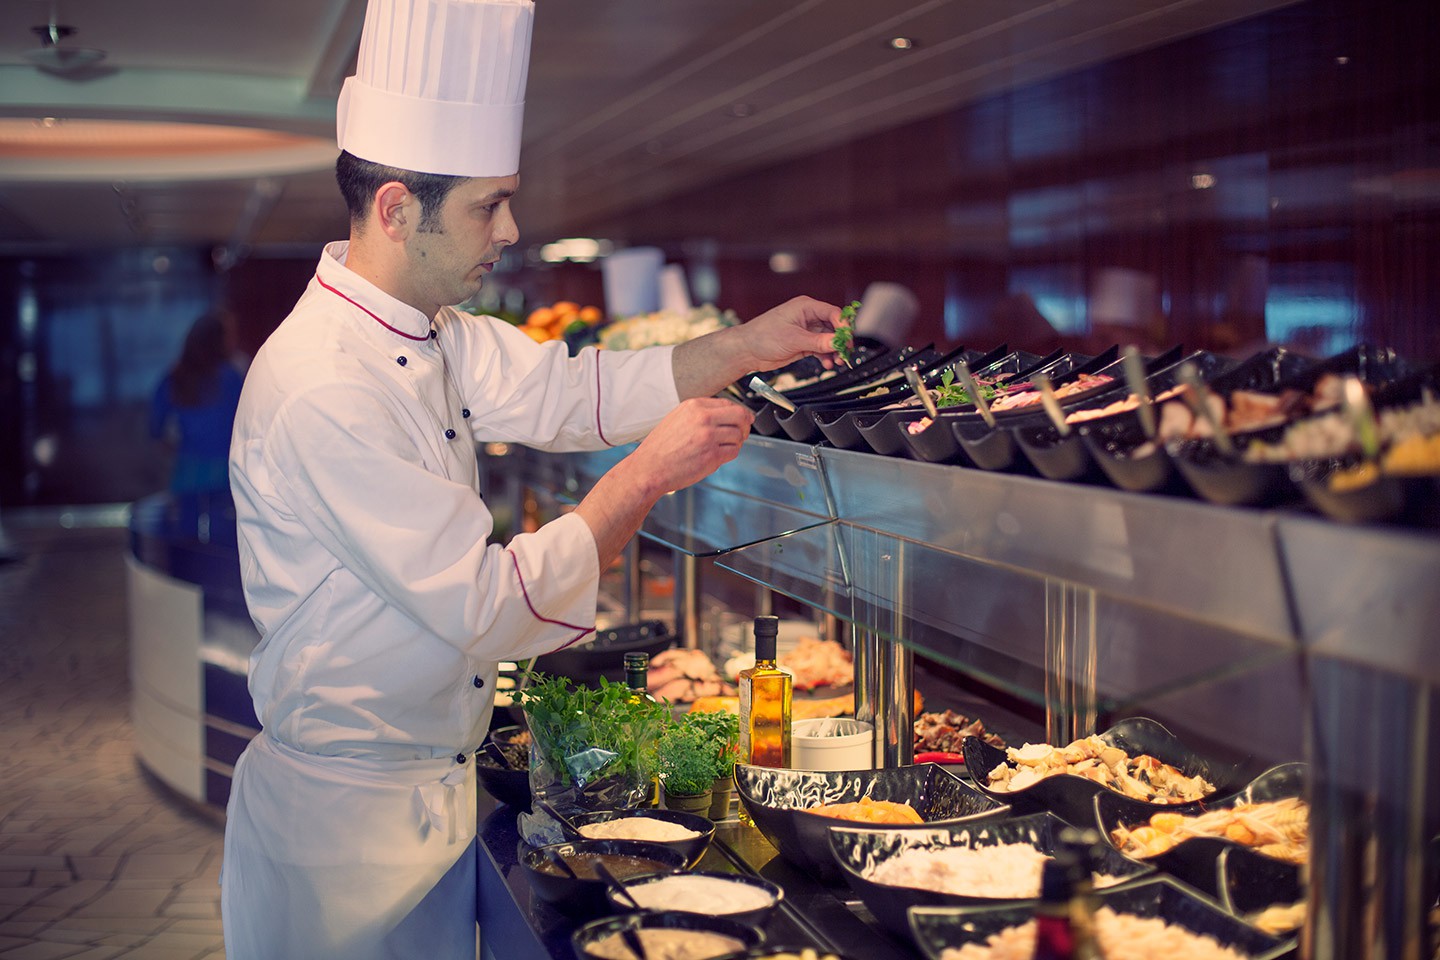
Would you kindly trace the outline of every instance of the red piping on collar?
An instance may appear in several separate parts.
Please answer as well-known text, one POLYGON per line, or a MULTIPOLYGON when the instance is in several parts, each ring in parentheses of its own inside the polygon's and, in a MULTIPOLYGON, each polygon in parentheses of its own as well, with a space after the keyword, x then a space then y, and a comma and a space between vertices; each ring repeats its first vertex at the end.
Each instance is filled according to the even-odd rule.
POLYGON ((317 274, 314 279, 324 288, 361 310, 385 328, 398 335, 411 340, 423 342, 430 339, 429 333, 422 336, 412 335, 393 326, 386 322, 373 312, 342 292, 326 283, 317 274))

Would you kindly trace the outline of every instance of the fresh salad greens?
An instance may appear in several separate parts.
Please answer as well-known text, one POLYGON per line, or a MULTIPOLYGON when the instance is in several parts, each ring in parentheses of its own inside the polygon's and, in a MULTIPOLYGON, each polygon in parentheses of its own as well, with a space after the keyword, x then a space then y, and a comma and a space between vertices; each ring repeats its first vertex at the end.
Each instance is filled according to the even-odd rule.
POLYGON ((666 728, 661 735, 658 748, 660 775, 666 789, 673 794, 695 794, 709 791, 714 780, 732 777, 738 749, 739 718, 727 712, 689 713, 666 728))
POLYGON ((854 346, 854 324, 857 313, 861 305, 860 301, 853 301, 841 309, 840 322, 835 328, 832 344, 841 360, 848 365, 852 362, 854 346))
POLYGON ((516 692, 541 760, 554 771, 562 784, 582 786, 604 777, 625 776, 648 780, 656 772, 656 743, 670 719, 666 705, 646 698, 636 698, 627 686, 601 678, 598 688, 579 686, 572 690, 568 678, 532 673, 529 687, 516 692))
MULTIPOLYGON (((947 367, 941 374, 941 384, 935 391, 936 407, 943 408, 973 404, 974 401, 963 387, 955 384, 955 372, 947 367)), ((986 400, 994 399, 1000 393, 994 385, 976 380, 982 394, 986 400)))

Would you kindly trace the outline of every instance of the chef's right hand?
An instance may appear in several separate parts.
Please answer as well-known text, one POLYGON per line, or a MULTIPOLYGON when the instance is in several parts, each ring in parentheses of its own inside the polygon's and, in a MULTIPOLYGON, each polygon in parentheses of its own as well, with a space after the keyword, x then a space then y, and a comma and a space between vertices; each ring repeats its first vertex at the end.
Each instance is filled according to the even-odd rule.
POLYGON ((630 457, 658 495, 687 487, 707 477, 722 465, 735 458, 749 433, 754 416, 748 409, 730 400, 709 397, 685 400, 656 426, 630 457))

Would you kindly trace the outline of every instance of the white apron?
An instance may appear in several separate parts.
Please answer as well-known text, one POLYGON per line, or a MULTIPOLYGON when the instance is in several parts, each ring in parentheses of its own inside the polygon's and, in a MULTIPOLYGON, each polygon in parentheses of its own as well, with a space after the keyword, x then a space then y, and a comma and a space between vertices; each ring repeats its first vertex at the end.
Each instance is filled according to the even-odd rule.
POLYGON ((461 765, 452 758, 394 761, 366 760, 306 755, 262 734, 254 739, 237 763, 229 803, 222 872, 222 908, 226 956, 232 960, 470 960, 476 956, 476 781, 472 759, 461 765))

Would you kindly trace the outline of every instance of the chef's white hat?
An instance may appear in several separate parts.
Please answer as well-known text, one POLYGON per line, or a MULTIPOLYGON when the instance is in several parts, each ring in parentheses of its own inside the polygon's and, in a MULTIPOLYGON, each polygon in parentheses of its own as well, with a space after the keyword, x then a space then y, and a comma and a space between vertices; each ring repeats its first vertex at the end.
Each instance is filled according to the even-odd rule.
POLYGON ((533 0, 370 0, 362 33, 356 75, 346 79, 338 101, 337 136, 339 147, 362 159, 411 171, 462 176, 507 176, 517 173, 534 9, 533 0))

